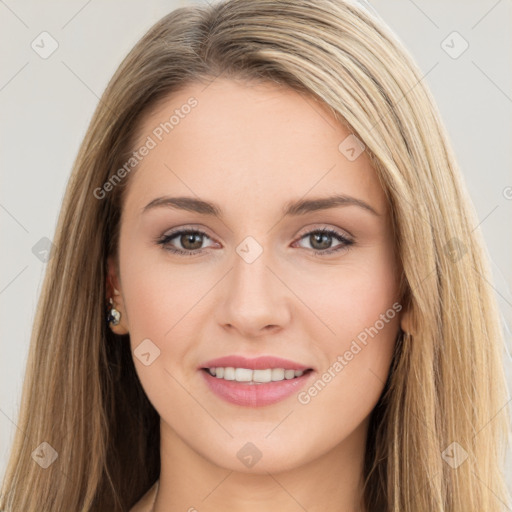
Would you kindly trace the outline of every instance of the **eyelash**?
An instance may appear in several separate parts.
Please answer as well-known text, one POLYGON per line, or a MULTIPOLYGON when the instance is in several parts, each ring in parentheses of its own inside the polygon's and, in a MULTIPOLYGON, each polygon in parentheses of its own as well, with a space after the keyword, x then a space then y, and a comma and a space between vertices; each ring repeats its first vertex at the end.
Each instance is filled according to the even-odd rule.
MULTIPOLYGON (((208 238, 210 238, 207 233, 198 229, 182 229, 163 236, 156 240, 156 243, 162 246, 164 250, 184 256, 192 256, 197 255, 203 252, 206 248, 198 249, 193 251, 174 248, 168 245, 170 241, 178 236, 185 234, 198 234, 208 238)), ((337 249, 317 250, 312 249, 314 255, 322 257, 322 256, 335 253, 347 248, 354 244, 354 241, 347 238, 337 231, 330 229, 315 229, 304 234, 298 239, 300 240, 315 233, 319 233, 329 235, 343 243, 337 249)))

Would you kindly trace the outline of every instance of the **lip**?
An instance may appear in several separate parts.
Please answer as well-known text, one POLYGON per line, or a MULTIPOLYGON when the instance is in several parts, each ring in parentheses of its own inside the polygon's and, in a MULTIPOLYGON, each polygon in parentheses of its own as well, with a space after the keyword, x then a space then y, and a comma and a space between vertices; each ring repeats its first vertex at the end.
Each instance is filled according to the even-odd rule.
MULTIPOLYGON (((242 382, 230 381, 212 376, 206 369, 201 368, 200 371, 206 383, 211 391, 220 398, 235 405, 256 408, 274 404, 283 400, 296 393, 309 382, 316 373, 314 370, 308 371, 301 376, 291 379, 266 383, 252 384, 242 382)), ((279 369, 283 366, 275 366, 279 369)))
POLYGON ((289 360, 269 355, 265 356, 260 356, 256 358, 248 358, 238 355, 231 355, 210 360, 200 365, 198 369, 222 367, 228 367, 252 369, 258 369, 277 368, 301 370, 314 369, 311 367, 305 366, 294 361, 289 360))

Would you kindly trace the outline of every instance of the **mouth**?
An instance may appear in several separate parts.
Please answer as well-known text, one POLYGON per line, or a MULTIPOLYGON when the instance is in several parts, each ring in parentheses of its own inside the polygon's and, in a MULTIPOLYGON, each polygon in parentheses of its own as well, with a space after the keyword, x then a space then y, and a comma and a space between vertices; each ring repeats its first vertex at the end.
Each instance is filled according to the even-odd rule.
POLYGON ((236 367, 202 367, 200 372, 209 390, 215 396, 232 405, 254 408, 268 406, 282 401, 295 395, 311 381, 316 372, 312 368, 300 369, 269 368, 251 369, 236 367))

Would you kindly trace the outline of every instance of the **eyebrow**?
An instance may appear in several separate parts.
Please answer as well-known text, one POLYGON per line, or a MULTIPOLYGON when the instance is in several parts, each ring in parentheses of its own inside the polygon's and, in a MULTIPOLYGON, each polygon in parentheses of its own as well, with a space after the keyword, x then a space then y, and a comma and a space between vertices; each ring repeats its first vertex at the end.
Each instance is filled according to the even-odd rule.
MULTIPOLYGON (((304 215, 311 212, 346 206, 356 206, 369 212, 378 217, 381 216, 372 206, 360 199, 345 195, 333 195, 327 197, 308 199, 302 199, 286 203, 282 212, 282 216, 295 216, 304 215)), ((191 197, 175 197, 163 196, 154 199, 143 208, 141 214, 159 207, 164 207, 189 211, 200 214, 214 216, 220 218, 222 217, 222 210, 217 204, 191 197)))

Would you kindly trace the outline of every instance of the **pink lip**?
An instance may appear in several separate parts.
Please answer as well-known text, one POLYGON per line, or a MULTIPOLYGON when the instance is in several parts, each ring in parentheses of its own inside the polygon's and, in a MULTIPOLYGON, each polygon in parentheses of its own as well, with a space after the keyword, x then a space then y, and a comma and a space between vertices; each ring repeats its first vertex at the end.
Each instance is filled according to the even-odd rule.
POLYGON ((237 355, 231 355, 210 360, 202 364, 199 368, 210 390, 221 398, 231 403, 242 406, 257 407, 269 405, 283 400, 300 389, 310 378, 314 371, 305 372, 302 376, 287 380, 256 384, 251 384, 243 382, 229 381, 213 376, 205 369, 209 368, 226 367, 256 369, 280 368, 306 371, 313 369, 293 361, 273 356, 262 356, 255 358, 248 358, 237 355))
POLYGON ((211 360, 204 363, 198 369, 207 368, 228 367, 254 369, 281 368, 286 369, 303 370, 312 369, 309 367, 305 366, 293 361, 271 356, 262 356, 250 359, 242 356, 232 355, 230 356, 222 357, 211 360))
MULTIPOLYGON (((292 379, 258 384, 251 384, 243 382, 229 381, 212 376, 206 369, 200 370, 210 390, 215 394, 226 401, 240 406, 255 407, 260 407, 273 404, 282 400, 299 391, 311 378, 316 373, 313 371, 308 371, 301 376, 292 379)), ((237 367, 245 367, 241 365, 237 367)), ((283 366, 275 366, 280 368, 283 366)))

